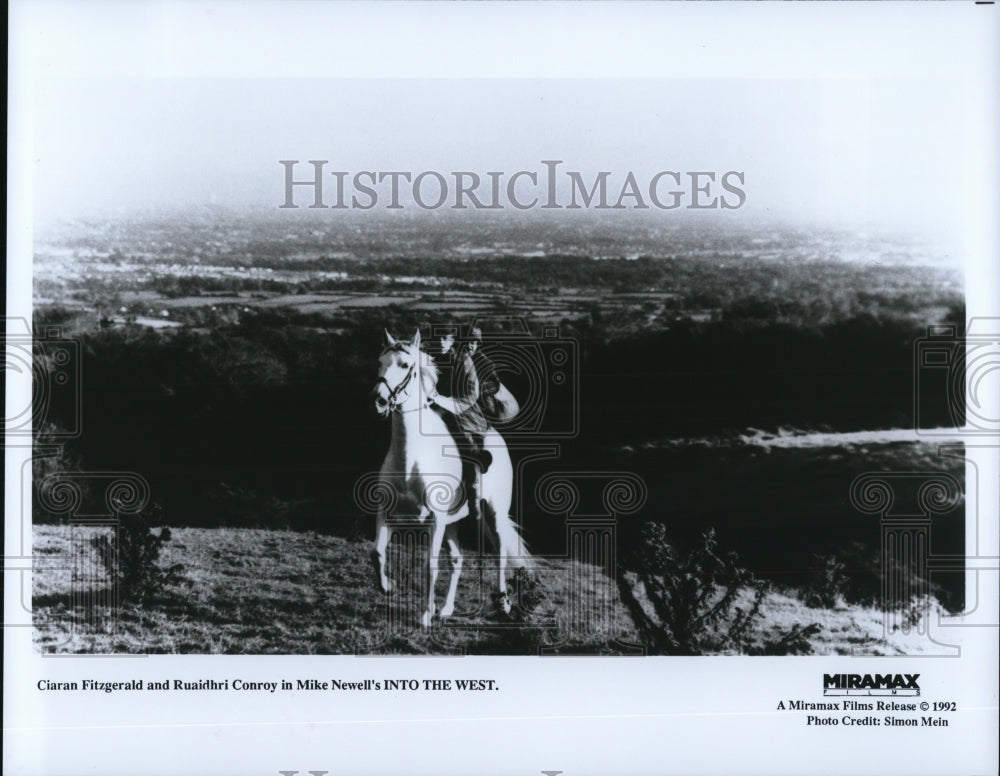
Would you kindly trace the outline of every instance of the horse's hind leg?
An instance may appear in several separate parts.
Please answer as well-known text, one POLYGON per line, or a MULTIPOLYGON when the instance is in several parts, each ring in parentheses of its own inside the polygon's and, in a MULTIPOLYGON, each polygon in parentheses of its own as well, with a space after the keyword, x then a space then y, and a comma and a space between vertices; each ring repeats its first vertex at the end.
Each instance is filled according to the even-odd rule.
POLYGON ((463 560, 457 540, 455 523, 448 525, 445 531, 445 541, 447 542, 451 558, 452 568, 452 573, 446 600, 440 612, 442 618, 447 618, 453 614, 457 589, 462 568, 463 560))
POLYGON ((504 532, 499 530, 497 519, 497 513, 491 505, 487 504, 486 512, 491 533, 496 539, 498 562, 498 587, 496 598, 498 608, 505 614, 510 614, 512 606, 507 592, 506 575, 507 562, 511 549, 508 545, 504 532))
POLYGON ((376 544, 371 556, 381 589, 385 593, 391 592, 393 585, 386 573, 386 561, 387 549, 391 535, 384 510, 379 510, 376 521, 376 544))
POLYGON ((443 521, 434 514, 433 526, 428 558, 427 590, 428 600, 427 609, 422 617, 421 623, 425 627, 429 627, 436 609, 435 600, 435 588, 438 572, 438 564, 446 526, 443 521))
POLYGON ((506 570, 507 556, 501 540, 501 549, 499 553, 498 564, 498 572, 499 580, 497 598, 497 604, 499 609, 505 614, 510 614, 512 606, 507 592, 506 575, 506 570))

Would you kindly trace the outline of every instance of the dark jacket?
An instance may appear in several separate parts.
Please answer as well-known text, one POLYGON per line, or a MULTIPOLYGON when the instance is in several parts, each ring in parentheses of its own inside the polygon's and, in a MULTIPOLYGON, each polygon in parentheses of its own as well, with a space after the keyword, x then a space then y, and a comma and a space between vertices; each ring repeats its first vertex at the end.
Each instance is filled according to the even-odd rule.
POLYGON ((478 377, 474 361, 465 347, 459 349, 454 362, 450 365, 446 363, 439 365, 439 373, 438 390, 445 395, 449 395, 454 400, 455 408, 454 417, 459 428, 465 433, 481 440, 488 430, 488 424, 479 403, 481 397, 482 385, 478 377))
POLYGON ((496 417, 497 411, 495 397, 501 385, 494 363, 482 352, 481 348, 471 357, 479 382, 479 404, 487 417, 496 417))

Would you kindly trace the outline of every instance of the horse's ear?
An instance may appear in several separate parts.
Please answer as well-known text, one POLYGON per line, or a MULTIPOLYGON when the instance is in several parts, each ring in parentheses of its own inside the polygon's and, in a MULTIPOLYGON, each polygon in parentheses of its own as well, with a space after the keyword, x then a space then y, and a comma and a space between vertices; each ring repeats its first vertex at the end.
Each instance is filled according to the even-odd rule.
POLYGON ((421 337, 420 330, 418 329, 412 340, 412 344, 414 348, 419 349, 421 341, 421 337))
POLYGON ((387 329, 384 330, 386 341, 387 346, 392 347, 396 346, 396 341, 389 333, 387 329))

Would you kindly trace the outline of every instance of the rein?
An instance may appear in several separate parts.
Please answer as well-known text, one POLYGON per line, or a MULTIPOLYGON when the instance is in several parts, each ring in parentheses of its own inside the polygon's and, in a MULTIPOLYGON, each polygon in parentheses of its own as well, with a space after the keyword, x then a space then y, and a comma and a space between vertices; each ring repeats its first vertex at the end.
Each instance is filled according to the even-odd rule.
POLYGON ((427 408, 431 406, 430 403, 425 401, 420 406, 405 410, 400 408, 398 405, 394 407, 393 411, 402 414, 419 411, 427 408))

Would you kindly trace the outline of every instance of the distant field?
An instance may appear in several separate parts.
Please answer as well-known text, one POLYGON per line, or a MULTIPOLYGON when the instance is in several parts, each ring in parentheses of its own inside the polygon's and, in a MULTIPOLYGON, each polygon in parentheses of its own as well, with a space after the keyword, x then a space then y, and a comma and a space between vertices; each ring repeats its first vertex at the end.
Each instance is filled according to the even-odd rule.
MULTIPOLYGON (((285 311, 300 315, 332 316, 363 310, 400 306, 416 313, 438 313, 444 309, 452 316, 469 317, 503 311, 505 315, 519 315, 527 318, 555 322, 578 315, 592 304, 612 309, 627 309, 647 303, 661 306, 662 295, 652 294, 647 297, 639 295, 624 298, 596 293, 589 296, 579 294, 569 297, 546 297, 520 294, 516 299, 507 294, 494 292, 421 291, 387 286, 385 292, 377 294, 359 292, 291 294, 247 291, 237 294, 204 294, 176 297, 145 291, 127 291, 120 293, 114 307, 109 305, 106 314, 114 324, 125 324, 124 313, 132 314, 131 323, 160 329, 165 325, 182 325, 192 312, 232 309, 239 313, 252 309, 285 311)), ((59 301, 60 306, 83 313, 92 310, 92 304, 82 299, 70 297, 59 301)), ((37 300, 42 309, 55 303, 54 299, 37 300)))
POLYGON ((145 317, 164 308, 189 325, 233 325, 233 316, 213 317, 206 312, 219 307, 282 309, 302 315, 329 317, 396 306, 416 315, 444 313, 461 317, 487 313, 522 316, 546 323, 585 319, 630 336, 637 330, 668 327, 677 321, 747 320, 819 325, 862 316, 904 318, 923 326, 941 320, 962 303, 962 279, 947 250, 906 236, 858 232, 744 227, 725 233, 701 227, 640 220, 632 222, 516 219, 509 223, 473 220, 455 228, 447 222, 397 222, 338 229, 325 222, 255 219, 220 213, 211 218, 129 219, 104 224, 66 226, 39 240, 34 265, 34 294, 38 306, 57 305, 106 316, 111 312, 145 317))

